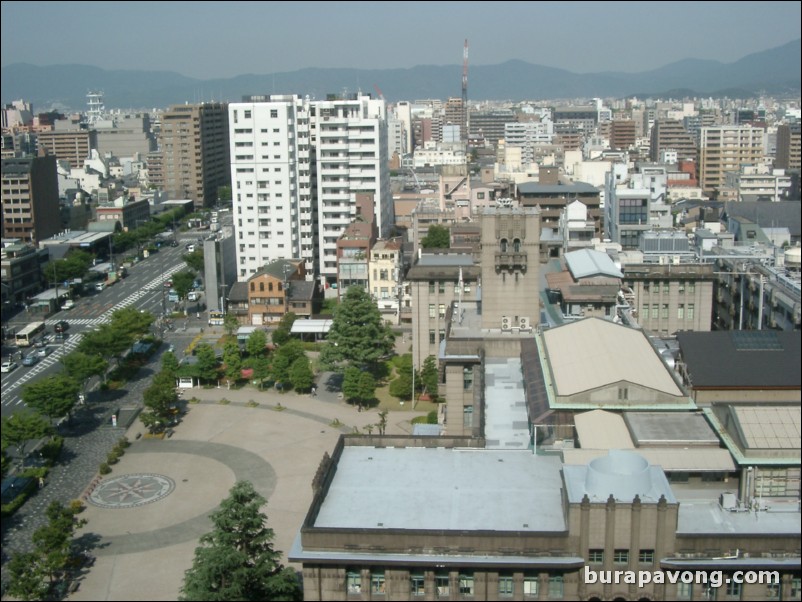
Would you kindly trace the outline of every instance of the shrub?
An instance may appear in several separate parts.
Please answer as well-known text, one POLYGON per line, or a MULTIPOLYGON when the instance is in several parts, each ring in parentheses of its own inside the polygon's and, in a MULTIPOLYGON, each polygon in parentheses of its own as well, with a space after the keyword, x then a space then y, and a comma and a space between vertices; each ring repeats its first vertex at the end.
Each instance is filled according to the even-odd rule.
POLYGON ((124 449, 130 447, 131 444, 127 437, 124 437, 120 438, 117 444, 120 448, 124 449))
POLYGON ((227 405, 231 403, 228 399, 224 397, 219 400, 218 403, 222 405, 227 405))
POLYGON ((42 446, 40 452, 43 458, 51 462, 51 463, 58 459, 64 442, 63 437, 59 436, 54 436, 42 446))
POLYGON ((86 506, 80 499, 74 499, 70 501, 68 506, 69 510, 72 514, 76 515, 84 511, 86 506))
POLYGON ((103 475, 109 474, 112 470, 110 466, 106 463, 105 462, 100 464, 99 468, 99 472, 102 476, 103 475))

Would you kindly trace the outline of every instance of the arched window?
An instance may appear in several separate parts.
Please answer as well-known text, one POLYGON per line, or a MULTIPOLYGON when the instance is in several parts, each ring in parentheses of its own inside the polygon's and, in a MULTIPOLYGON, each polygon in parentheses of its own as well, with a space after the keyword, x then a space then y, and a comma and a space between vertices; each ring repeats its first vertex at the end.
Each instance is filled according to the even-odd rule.
POLYGON ((255 285, 252 281, 250 284, 250 292, 255 292, 255 285))
POLYGON ((506 253, 507 251, 508 242, 506 238, 502 238, 500 241, 500 249, 502 253, 506 253))
POLYGON ((516 238, 515 238, 513 242, 513 250, 516 254, 520 252, 521 243, 520 239, 516 238))
POLYGON ((273 284, 271 281, 268 286, 269 293, 273 291, 273 284))
POLYGON ((259 288, 260 292, 264 292, 264 283, 262 282, 259 283, 259 288))

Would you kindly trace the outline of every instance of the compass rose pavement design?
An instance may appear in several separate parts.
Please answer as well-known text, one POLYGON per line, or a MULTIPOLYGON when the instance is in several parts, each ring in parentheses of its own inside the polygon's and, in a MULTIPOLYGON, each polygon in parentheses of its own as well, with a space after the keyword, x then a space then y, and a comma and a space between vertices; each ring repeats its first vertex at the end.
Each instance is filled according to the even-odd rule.
POLYGON ((98 486, 89 496, 88 501, 94 505, 99 507, 112 509, 129 508, 140 506, 158 501, 169 495, 175 489, 175 482, 167 476, 149 473, 135 473, 115 477, 103 481, 98 486))

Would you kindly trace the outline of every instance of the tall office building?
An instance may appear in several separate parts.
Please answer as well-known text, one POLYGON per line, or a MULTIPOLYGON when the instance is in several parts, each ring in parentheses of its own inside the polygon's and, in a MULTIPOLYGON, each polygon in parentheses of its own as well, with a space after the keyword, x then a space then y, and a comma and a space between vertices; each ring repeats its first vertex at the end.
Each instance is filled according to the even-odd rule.
POLYGON ((775 167, 788 170, 800 170, 801 148, 801 128, 799 123, 789 124, 791 125, 784 124, 777 126, 777 138, 775 167))
POLYGON ((448 125, 459 126, 460 130, 460 140, 465 141, 468 135, 467 126, 467 113, 462 98, 453 97, 448 99, 445 105, 443 126, 448 125))
POLYGON ((764 129, 746 126, 725 126, 703 127, 700 131, 699 154, 699 176, 700 184, 706 195, 715 195, 718 188, 725 184, 725 173, 732 171, 736 172, 740 171, 742 165, 756 165, 762 161, 764 153, 764 146, 763 141, 764 129))
POLYGON ((85 160, 90 157, 90 151, 97 148, 97 133, 93 130, 86 130, 66 120, 55 121, 54 129, 37 133, 38 156, 53 156, 62 161, 68 161, 72 168, 82 168, 85 160))
POLYGON ((304 260, 307 273, 321 275, 331 284, 337 281, 336 241, 356 214, 355 201, 357 193, 370 193, 374 197, 376 222, 381 236, 387 236, 393 223, 393 211, 387 162, 387 127, 384 101, 363 95, 314 101, 293 96, 248 97, 245 102, 229 106, 231 125, 231 176, 237 228, 237 261, 239 279, 247 278, 272 260, 298 257, 304 260))
POLYGON ((659 119, 654 122, 651 132, 650 160, 658 163, 662 151, 671 150, 676 151, 678 160, 690 160, 695 161, 697 157, 697 147, 693 137, 683 126, 682 122, 672 119, 659 119))
POLYGON ((58 233, 61 227, 56 161, 56 157, 46 156, 45 157, 11 158, 2 160, 2 236, 10 238, 18 238, 35 244, 58 233))
POLYGON ((196 209, 212 205, 218 200, 218 187, 230 185, 229 160, 228 120, 227 105, 223 103, 204 103, 193 105, 175 105, 163 113, 161 120, 161 141, 163 184, 166 191, 173 198, 193 199, 196 209))

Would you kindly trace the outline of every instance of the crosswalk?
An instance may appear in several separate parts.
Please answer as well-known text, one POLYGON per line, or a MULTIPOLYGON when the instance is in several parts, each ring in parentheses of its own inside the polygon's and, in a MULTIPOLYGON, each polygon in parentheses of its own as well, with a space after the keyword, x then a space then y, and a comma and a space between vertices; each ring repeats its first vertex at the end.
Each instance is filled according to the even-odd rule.
MULTIPOLYGON (((13 382, 3 383, 2 392, 2 406, 12 406, 22 404, 18 389, 36 378, 43 372, 53 365, 60 362, 61 358, 75 350, 84 336, 79 333, 69 337, 49 355, 28 370, 13 382)), ((52 326, 61 321, 67 321, 70 325, 97 326, 109 322, 113 313, 118 310, 132 305, 144 297, 163 287, 163 283, 175 273, 185 268, 184 264, 178 264, 163 273, 140 289, 133 293, 104 312, 100 316, 93 318, 78 318, 74 319, 52 318, 45 321, 45 325, 52 326)))

